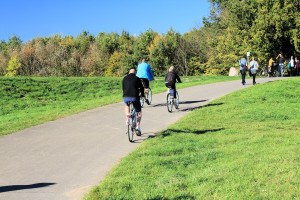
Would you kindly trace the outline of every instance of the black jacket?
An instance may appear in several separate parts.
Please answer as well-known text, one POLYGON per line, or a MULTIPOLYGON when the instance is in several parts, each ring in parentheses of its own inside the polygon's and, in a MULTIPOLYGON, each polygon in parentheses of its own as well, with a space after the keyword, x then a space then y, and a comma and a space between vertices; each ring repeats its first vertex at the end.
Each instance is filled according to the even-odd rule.
POLYGON ((175 88, 176 79, 180 84, 181 82, 180 77, 178 76, 176 72, 168 72, 165 78, 165 80, 166 86, 170 86, 171 88, 175 88))
POLYGON ((131 73, 123 78, 122 84, 123 92, 123 97, 135 97, 139 98, 139 94, 141 91, 141 95, 144 96, 144 88, 141 82, 141 81, 135 74, 131 73))

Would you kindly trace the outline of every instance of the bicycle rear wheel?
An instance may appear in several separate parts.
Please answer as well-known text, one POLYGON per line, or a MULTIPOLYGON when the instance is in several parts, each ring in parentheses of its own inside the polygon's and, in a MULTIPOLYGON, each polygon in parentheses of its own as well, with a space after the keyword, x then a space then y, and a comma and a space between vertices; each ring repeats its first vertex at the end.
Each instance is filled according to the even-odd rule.
POLYGON ((131 102, 129 106, 130 108, 130 113, 131 115, 130 120, 128 125, 128 129, 127 134, 128 132, 128 138, 130 142, 134 142, 133 137, 136 131, 135 127, 136 125, 136 113, 132 103, 131 102))
POLYGON ((173 99, 170 94, 169 92, 167 95, 167 108, 170 113, 172 112, 173 106, 173 99))
POLYGON ((174 105, 177 110, 179 107, 179 95, 176 89, 176 102, 174 102, 174 105))
POLYGON ((148 98, 149 106, 151 104, 152 100, 152 91, 150 87, 149 89, 148 98))

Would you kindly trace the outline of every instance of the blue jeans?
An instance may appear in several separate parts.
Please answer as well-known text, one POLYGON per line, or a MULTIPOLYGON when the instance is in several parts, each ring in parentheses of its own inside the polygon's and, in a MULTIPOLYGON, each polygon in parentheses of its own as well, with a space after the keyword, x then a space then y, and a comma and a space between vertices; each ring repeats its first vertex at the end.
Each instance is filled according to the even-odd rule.
POLYGON ((281 62, 278 66, 278 78, 281 74, 282 78, 284 74, 284 64, 282 63, 281 62))
POLYGON ((141 106, 139 98, 131 97, 123 97, 123 98, 125 105, 127 105, 128 107, 129 103, 129 102, 133 102, 133 105, 136 111, 137 112, 141 112, 141 106))
POLYGON ((240 72, 242 76, 242 84, 246 83, 245 80, 246 73, 243 73, 243 71, 241 69, 240 72))

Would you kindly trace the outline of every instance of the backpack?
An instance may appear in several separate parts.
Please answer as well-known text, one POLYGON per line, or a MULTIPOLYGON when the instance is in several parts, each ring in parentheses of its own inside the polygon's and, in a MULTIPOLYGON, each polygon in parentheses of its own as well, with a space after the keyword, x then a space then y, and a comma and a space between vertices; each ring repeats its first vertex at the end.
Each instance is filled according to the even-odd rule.
MULTIPOLYGON (((253 65, 250 64, 251 65, 251 69, 250 70, 251 71, 251 74, 255 75, 257 73, 257 66, 256 66, 257 63, 256 63, 256 61, 255 62, 253 62, 253 65)), ((252 63, 252 62, 251 62, 252 63)))
POLYGON ((240 62, 240 67, 243 69, 241 70, 243 74, 246 73, 247 69, 246 64, 245 66, 242 62, 241 64, 241 59, 240 62))

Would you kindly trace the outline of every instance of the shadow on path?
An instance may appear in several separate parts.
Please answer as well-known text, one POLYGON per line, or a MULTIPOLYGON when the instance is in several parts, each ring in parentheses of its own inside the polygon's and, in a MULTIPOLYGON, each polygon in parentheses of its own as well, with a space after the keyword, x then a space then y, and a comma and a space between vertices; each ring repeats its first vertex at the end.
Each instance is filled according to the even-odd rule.
POLYGON ((202 130, 195 130, 185 129, 183 130, 179 129, 181 130, 175 129, 168 129, 164 131, 162 131, 160 135, 163 137, 165 137, 170 136, 173 132, 173 134, 176 133, 181 133, 179 134, 186 133, 190 133, 198 135, 203 134, 214 132, 219 132, 217 131, 225 130, 225 128, 218 128, 218 129, 202 130))
POLYGON ((181 109, 179 107, 179 112, 182 112, 193 111, 193 110, 205 107, 216 106, 224 104, 222 103, 218 103, 214 104, 209 104, 201 106, 192 107, 181 109))
POLYGON ((0 186, 0 193, 6 192, 19 190, 32 189, 46 187, 56 184, 57 183, 35 183, 37 184, 23 185, 14 185, 4 186, 0 186))
POLYGON ((148 133, 142 133, 142 134, 141 136, 137 136, 135 135, 134 139, 134 143, 141 143, 148 139, 153 138, 154 138, 156 133, 152 132, 148 133))
MULTIPOLYGON (((204 102, 209 100, 200 100, 198 101, 180 101, 180 104, 188 104, 199 103, 204 102)), ((180 99, 179 98, 179 100, 180 100, 180 99)))
MULTIPOLYGON (((204 102, 209 100, 200 100, 198 101, 180 101, 180 104, 191 104, 204 102)), ((167 103, 165 102, 165 103, 158 104, 154 104, 150 107, 155 107, 166 106, 167 103)))

